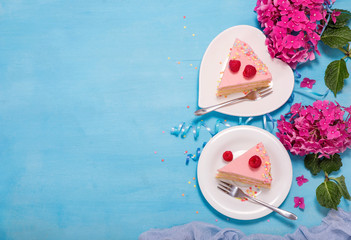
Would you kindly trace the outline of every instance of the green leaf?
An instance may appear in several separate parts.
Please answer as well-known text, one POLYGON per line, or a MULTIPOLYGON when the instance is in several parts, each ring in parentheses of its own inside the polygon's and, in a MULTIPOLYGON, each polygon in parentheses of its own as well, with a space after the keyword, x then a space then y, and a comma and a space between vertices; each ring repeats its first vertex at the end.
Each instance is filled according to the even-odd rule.
POLYGON ((330 63, 327 67, 324 78, 326 86, 333 92, 335 96, 343 87, 344 83, 344 79, 348 78, 349 74, 347 70, 346 63, 343 59, 339 59, 341 60, 336 60, 330 63))
POLYGON ((351 200, 351 197, 348 191, 345 181, 345 178, 342 174, 340 177, 334 178, 330 177, 330 179, 335 180, 338 184, 339 189, 341 192, 343 197, 348 200, 351 200))
POLYGON ((307 154, 304 160, 305 167, 309 170, 310 170, 311 174, 316 175, 322 170, 320 166, 320 159, 319 159, 317 154, 307 154))
POLYGON ((328 208, 332 208, 336 210, 337 210, 337 206, 339 205, 340 201, 342 195, 337 184, 335 182, 329 181, 324 181, 323 183, 318 186, 316 190, 316 194, 317 200, 321 206, 328 208))
POLYGON ((340 15, 336 17, 336 21, 335 25, 334 22, 330 19, 329 23, 328 23, 327 27, 336 28, 340 28, 346 25, 351 18, 351 13, 349 11, 341 9, 332 9, 335 10, 337 12, 341 12, 341 14, 340 15))
POLYGON ((337 28, 326 28, 321 37, 321 39, 324 43, 325 44, 333 48, 337 48, 345 46, 347 43, 351 41, 351 29, 347 26, 343 26, 345 27, 337 28))
POLYGON ((320 164, 320 166, 322 169, 323 170, 329 174, 334 171, 338 171, 342 165, 341 159, 339 154, 333 154, 329 159, 324 157, 320 164))

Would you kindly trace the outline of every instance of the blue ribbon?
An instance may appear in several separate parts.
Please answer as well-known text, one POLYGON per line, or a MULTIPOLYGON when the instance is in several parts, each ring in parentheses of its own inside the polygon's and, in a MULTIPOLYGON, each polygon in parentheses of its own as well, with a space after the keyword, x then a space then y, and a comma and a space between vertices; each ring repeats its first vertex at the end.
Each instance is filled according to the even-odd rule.
POLYGON ((264 129, 267 130, 269 130, 271 132, 274 130, 275 126, 275 122, 276 120, 270 115, 272 114, 266 114, 262 116, 263 124, 264 129), (267 122, 267 117, 268 119, 271 123, 271 127, 272 128, 268 129, 267 122))
POLYGON ((301 75, 295 68, 294 72, 295 78, 295 82, 300 83, 300 80, 297 80, 301 78, 301 75))
POLYGON ((223 126, 228 127, 232 126, 225 121, 220 119, 218 119, 215 125, 213 130, 209 127, 207 126, 205 122, 201 121, 195 124, 188 124, 188 126, 185 122, 181 123, 178 127, 173 127, 171 130, 171 134, 177 137, 180 136, 181 138, 185 138, 192 128, 193 135, 195 140, 198 138, 201 128, 205 128, 210 134, 212 137, 218 133, 220 125, 225 125, 223 126))
MULTIPOLYGON (((187 154, 186 161, 186 163, 184 164, 188 165, 190 160, 192 160, 196 162, 198 161, 201 154, 201 150, 202 152, 201 148, 197 148, 196 151, 196 153, 194 154, 187 154)), ((202 150, 205 147, 206 143, 205 141, 202 146, 202 150)))

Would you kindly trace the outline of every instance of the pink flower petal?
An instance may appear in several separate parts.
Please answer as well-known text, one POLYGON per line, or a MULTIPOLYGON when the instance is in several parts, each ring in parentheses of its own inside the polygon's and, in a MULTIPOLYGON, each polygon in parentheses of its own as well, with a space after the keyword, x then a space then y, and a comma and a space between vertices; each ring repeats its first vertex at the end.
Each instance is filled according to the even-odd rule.
POLYGON ((313 85, 315 84, 316 80, 311 79, 307 78, 304 78, 302 82, 300 83, 300 87, 304 88, 306 87, 310 89, 312 89, 313 85))
POLYGON ((295 202, 294 208, 300 207, 298 208, 303 209, 305 208, 304 198, 302 197, 294 197, 294 204, 295 202))
POLYGON ((308 179, 304 178, 304 175, 300 175, 302 176, 296 177, 296 179, 298 186, 302 186, 304 183, 308 182, 308 179))

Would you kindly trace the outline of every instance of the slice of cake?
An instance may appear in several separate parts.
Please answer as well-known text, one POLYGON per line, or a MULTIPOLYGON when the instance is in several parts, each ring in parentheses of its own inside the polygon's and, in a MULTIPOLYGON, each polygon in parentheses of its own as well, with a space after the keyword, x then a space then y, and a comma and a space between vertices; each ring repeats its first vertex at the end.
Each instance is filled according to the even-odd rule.
POLYGON ((271 164, 270 159, 263 144, 259 143, 244 153, 240 156, 234 159, 229 163, 223 167, 218 170, 217 178, 235 181, 259 187, 270 188, 272 179, 271 174, 271 164))
POLYGON ((270 86, 269 85, 272 79, 272 76, 266 65, 262 62, 252 49, 248 44, 238 39, 236 39, 229 55, 227 63, 222 75, 220 83, 217 89, 217 96, 224 96, 228 95, 232 93, 246 91, 253 89, 270 86))

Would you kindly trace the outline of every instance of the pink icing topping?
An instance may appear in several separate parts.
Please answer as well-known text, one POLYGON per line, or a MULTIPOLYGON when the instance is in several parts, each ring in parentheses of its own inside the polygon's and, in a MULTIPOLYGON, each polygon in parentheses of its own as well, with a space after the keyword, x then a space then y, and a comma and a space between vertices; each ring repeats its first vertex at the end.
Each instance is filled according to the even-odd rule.
POLYGON ((259 143, 240 156, 236 158, 231 162, 217 171, 227 173, 233 173, 259 180, 260 181, 264 181, 265 183, 269 183, 273 180, 270 173, 271 171, 271 166, 270 159, 263 144, 259 143), (248 161, 253 155, 257 155, 261 158, 262 162, 261 166, 257 168, 251 168, 248 163, 248 161))
POLYGON ((251 65, 256 67, 257 73, 251 80, 250 78, 250 83, 257 82, 264 80, 271 79, 272 76, 267 67, 258 57, 251 47, 243 41, 236 39, 229 55, 229 60, 233 59, 241 61, 241 67, 238 72, 235 73, 229 70, 228 62, 226 68, 223 73, 220 84, 217 89, 227 88, 226 87, 234 86, 247 83, 247 79, 243 76, 243 72, 246 65, 251 65))

